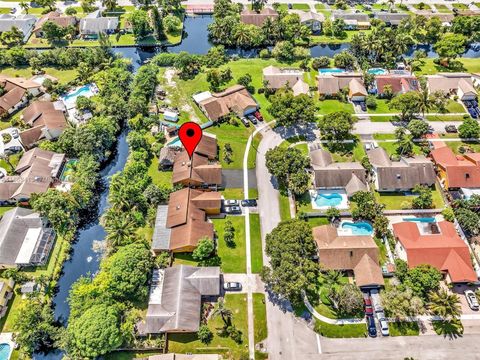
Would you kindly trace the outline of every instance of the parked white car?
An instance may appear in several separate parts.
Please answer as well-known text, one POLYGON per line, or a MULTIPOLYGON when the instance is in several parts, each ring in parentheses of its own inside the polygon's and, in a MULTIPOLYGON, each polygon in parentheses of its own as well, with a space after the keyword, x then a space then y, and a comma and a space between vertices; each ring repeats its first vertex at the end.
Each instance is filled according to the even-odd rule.
POLYGON ((389 328, 387 320, 384 318, 380 318, 379 320, 382 336, 389 336, 389 328))
POLYGON ((475 294, 472 290, 465 290, 464 293, 469 306, 472 310, 478 310, 479 308, 479 304, 477 298, 475 294))

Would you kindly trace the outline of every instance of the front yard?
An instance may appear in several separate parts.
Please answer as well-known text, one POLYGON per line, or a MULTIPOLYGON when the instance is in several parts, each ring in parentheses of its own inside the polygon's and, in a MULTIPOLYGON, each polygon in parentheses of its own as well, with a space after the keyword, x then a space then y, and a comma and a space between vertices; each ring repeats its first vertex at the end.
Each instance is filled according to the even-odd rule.
POLYGON ((248 355, 248 332, 247 309, 247 299, 246 294, 227 294, 225 297, 225 307, 231 310, 233 314, 232 322, 235 327, 242 332, 243 343, 238 344, 229 337, 221 337, 217 332, 222 329, 224 325, 221 317, 209 318, 207 325, 213 334, 213 338, 210 344, 204 344, 198 340, 196 334, 172 334, 168 335, 168 351, 172 353, 190 353, 194 354, 201 353, 219 353, 226 359, 241 359, 248 355))
POLYGON ((389 322, 389 328, 390 336, 418 336, 420 331, 419 326, 417 322, 389 322))
POLYGON ((250 214, 250 234, 251 256, 251 269, 252 273, 258 273, 262 270, 263 264, 263 260, 262 243, 260 225, 260 219, 259 214, 250 214))
POLYGON ((324 115, 331 113, 340 111, 344 111, 349 113, 352 114, 354 113, 354 109, 352 104, 351 103, 347 103, 341 102, 337 100, 328 99, 328 100, 319 101, 319 114, 324 115))
POLYGON ((221 259, 221 271, 224 273, 246 273, 246 259, 245 220, 243 216, 228 216, 224 219, 212 219, 217 236, 217 249, 218 255, 221 259), (235 247, 229 247, 224 240, 224 232, 226 220, 230 220, 235 228, 235 247))
POLYGON ((319 320, 315 318, 315 324, 314 331, 325 337, 332 338, 361 338, 366 337, 366 325, 364 324, 335 325, 326 323, 319 320))

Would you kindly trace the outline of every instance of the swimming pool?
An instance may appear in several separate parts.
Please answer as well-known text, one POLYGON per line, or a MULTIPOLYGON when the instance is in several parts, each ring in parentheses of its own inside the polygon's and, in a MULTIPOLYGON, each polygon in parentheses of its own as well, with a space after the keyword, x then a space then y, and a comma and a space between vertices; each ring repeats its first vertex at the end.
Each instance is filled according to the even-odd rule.
POLYGON ((0 360, 7 360, 10 358, 11 348, 9 344, 5 343, 1 343, 0 346, 0 360))
POLYGON ((323 207, 327 206, 330 207, 334 207, 339 205, 342 201, 342 197, 340 194, 336 193, 333 193, 329 194, 318 194, 315 198, 315 202, 318 206, 323 207))
POLYGON ((387 73, 387 70, 386 70, 382 68, 371 68, 366 71, 370 74, 377 75, 383 75, 387 73))
POLYGON ((348 201, 347 196, 344 190, 338 189, 340 190, 310 190, 311 203, 312 209, 325 210, 331 207, 334 207, 340 209, 348 209, 348 201))
POLYGON ((75 107, 76 107, 76 99, 80 96, 88 97, 92 97, 94 94, 93 90, 93 86, 92 84, 88 84, 74 90, 70 92, 66 95, 62 97, 62 99, 68 109, 75 107))
POLYGON ((344 73, 345 71, 345 70, 337 68, 321 68, 318 70, 320 74, 340 73, 344 73))
POLYGON ((71 178, 75 171, 78 160, 74 159, 70 159, 65 163, 64 168, 62 172, 62 174, 60 178, 63 181, 71 182, 71 178))
POLYGON ((167 144, 167 146, 174 147, 179 147, 183 146, 178 136, 176 139, 175 139, 171 142, 167 144))
POLYGON ((367 222, 352 222, 346 221, 341 223, 340 227, 341 229, 349 231, 352 235, 371 235, 373 232, 373 228, 371 224, 367 222))
POLYGON ((436 222, 436 219, 432 217, 419 217, 417 218, 403 218, 404 221, 413 222, 431 223, 432 223, 436 222))

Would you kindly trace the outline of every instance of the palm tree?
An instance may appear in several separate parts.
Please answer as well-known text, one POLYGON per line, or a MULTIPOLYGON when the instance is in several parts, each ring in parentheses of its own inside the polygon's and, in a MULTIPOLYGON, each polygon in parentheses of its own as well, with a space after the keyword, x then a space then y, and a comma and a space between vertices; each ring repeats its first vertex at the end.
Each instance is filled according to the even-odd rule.
POLYGON ((19 6, 24 10, 27 15, 30 7, 30 6, 28 2, 23 1, 19 3, 19 6))
POLYGON ((102 5, 108 10, 106 11, 111 11, 115 9, 117 6, 117 0, 102 0, 102 5))
POLYGON ((422 117, 424 117, 426 112, 428 112, 432 107, 432 102, 430 97, 428 88, 427 87, 422 85, 420 90, 418 93, 418 110, 422 113, 422 117))
POLYGON ((447 290, 441 289, 437 292, 431 292, 429 295, 429 299, 430 301, 428 305, 429 310, 434 314, 442 317, 445 319, 456 319, 460 316, 461 312, 461 307, 459 297, 455 294, 450 294, 447 290))
POLYGON ((113 248, 131 243, 136 241, 137 237, 136 230, 135 221, 128 216, 121 216, 115 211, 108 211, 102 219, 102 223, 107 233, 106 240, 108 245, 113 248))
POLYGON ((225 325, 225 327, 231 326, 232 319, 233 315, 232 311, 229 309, 225 308, 224 303, 224 299, 220 298, 217 306, 214 311, 212 315, 214 317, 221 316, 222 319, 225 325))
POLYGON ((436 321, 434 327, 436 332, 445 336, 447 336, 451 338, 455 338, 459 335, 463 333, 463 326, 460 320, 458 319, 451 319, 453 320, 445 321, 436 321))
POLYGON ((329 287, 334 286, 332 285, 338 284, 342 275, 341 272, 340 272, 336 270, 328 270, 322 274, 325 281, 325 284, 329 287))

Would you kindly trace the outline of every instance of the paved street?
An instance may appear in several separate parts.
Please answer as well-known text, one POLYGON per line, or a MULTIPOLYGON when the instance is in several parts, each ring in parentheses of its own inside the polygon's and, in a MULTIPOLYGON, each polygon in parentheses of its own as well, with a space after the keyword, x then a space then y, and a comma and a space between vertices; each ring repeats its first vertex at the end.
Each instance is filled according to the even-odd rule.
MULTIPOLYGON (((396 127, 393 123, 389 122, 374 122, 370 120, 358 120, 354 125, 354 133, 361 135, 368 135, 376 133, 381 133, 390 134, 394 133, 396 127)), ((444 133, 446 125, 453 125, 457 127, 462 123, 459 121, 429 121, 429 125, 432 127, 435 132, 439 132, 444 133)))
MULTIPOLYGON (((282 310, 282 305, 280 305, 267 296, 267 315, 268 337, 266 342, 270 360, 283 360, 302 359, 309 355, 318 354, 317 337, 316 333, 308 327, 304 321, 295 317, 291 312, 282 310)), ((266 151, 278 145, 287 137, 293 136, 296 133, 292 130, 288 130, 283 134, 267 128, 261 131, 263 138, 258 148, 256 173, 257 171, 257 184, 259 196, 258 200, 261 223, 261 231, 263 244, 265 247, 265 236, 275 228, 280 221, 279 204, 278 200, 279 196, 276 184, 272 179, 265 165, 265 155, 266 151)), ((264 264, 268 264, 268 259, 264 252, 264 264)))

